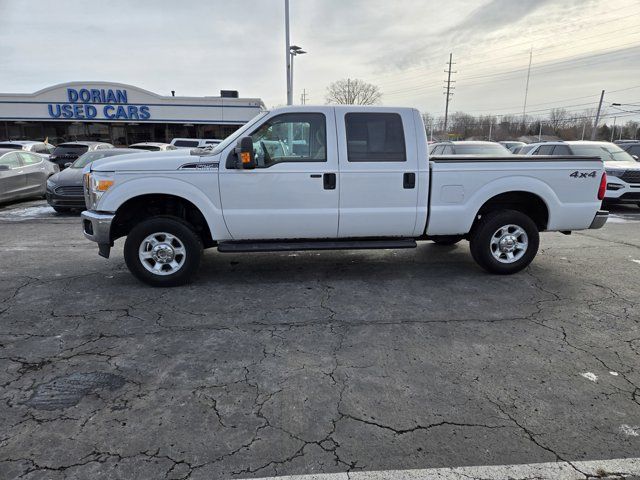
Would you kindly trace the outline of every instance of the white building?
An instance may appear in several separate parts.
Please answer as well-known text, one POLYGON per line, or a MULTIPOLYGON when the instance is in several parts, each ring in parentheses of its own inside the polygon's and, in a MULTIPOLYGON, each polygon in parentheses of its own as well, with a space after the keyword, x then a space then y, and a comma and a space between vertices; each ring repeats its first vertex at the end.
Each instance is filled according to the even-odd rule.
POLYGON ((120 146, 145 141, 167 142, 176 137, 213 138, 224 138, 265 108, 261 98, 239 98, 236 91, 221 91, 221 96, 199 97, 164 96, 130 85, 106 82, 70 82, 49 87, 30 94, 0 93, 0 139, 25 139, 42 140, 46 138, 52 143, 76 140, 106 141, 120 146))

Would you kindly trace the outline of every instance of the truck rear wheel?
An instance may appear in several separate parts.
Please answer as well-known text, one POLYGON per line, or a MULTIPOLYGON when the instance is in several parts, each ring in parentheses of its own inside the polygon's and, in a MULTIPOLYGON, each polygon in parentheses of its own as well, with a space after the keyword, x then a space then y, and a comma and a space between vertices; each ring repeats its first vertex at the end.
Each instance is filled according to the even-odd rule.
POLYGON ((531 218, 521 212, 513 210, 500 210, 483 215, 475 227, 470 239, 470 250, 473 258, 482 268, 491 273, 502 274, 513 274, 523 269, 530 264, 537 252, 539 244, 539 233, 536 225, 531 218))
POLYGON ((157 287, 171 287, 185 284, 189 282, 197 270, 201 259, 203 246, 200 238, 187 224, 176 218, 168 217, 155 217, 140 223, 131 230, 126 239, 124 249, 124 257, 128 268, 135 277, 147 284, 157 287))

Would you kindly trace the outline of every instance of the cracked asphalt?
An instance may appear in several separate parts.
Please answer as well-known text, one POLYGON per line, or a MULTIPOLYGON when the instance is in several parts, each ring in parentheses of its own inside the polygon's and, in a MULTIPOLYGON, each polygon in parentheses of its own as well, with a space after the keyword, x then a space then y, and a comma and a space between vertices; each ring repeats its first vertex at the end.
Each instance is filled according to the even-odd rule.
POLYGON ((163 290, 140 285, 126 270, 119 240, 109 261, 98 257, 95 244, 84 240, 77 216, 55 216, 41 200, 0 207, 0 385, 0 479, 183 479, 244 478, 311 473, 594 460, 640 456, 640 208, 617 208, 612 223, 597 231, 542 235, 540 255, 526 271, 510 277, 488 276, 475 265, 464 242, 453 248, 424 243, 415 250, 264 254, 223 254, 207 250, 197 281, 190 286, 163 290))

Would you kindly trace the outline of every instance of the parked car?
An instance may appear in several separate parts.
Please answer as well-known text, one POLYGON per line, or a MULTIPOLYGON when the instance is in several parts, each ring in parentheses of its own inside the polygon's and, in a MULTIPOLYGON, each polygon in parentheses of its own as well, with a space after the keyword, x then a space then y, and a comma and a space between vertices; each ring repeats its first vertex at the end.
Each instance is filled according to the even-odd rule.
POLYGON ((150 151, 162 151, 175 150, 178 148, 175 146, 167 143, 155 142, 139 142, 141 143, 136 143, 128 146, 130 147, 127 148, 134 149, 150 151))
POLYGON ((498 143, 486 141, 453 141, 451 142, 442 142, 431 146, 430 153, 432 155, 478 155, 501 156, 511 155, 511 152, 498 143))
POLYGON ((261 113, 212 150, 171 155, 151 153, 146 160, 136 156, 104 160, 87 167, 87 210, 82 213, 84 236, 98 244, 99 254, 108 258, 115 240, 125 236, 124 257, 129 270, 139 279, 153 286, 173 286, 188 282, 197 271, 203 248, 217 247, 219 252, 256 252, 267 251, 392 248, 414 248, 418 239, 449 245, 468 238, 473 259, 486 271, 508 275, 524 269, 537 254, 540 231, 568 231, 603 227, 609 213, 600 209, 607 181, 600 158, 569 157, 537 161, 513 157, 504 147, 494 144, 501 155, 428 157, 424 123, 417 109, 350 106, 292 106, 261 113), (294 140, 306 146, 299 155, 293 150, 294 140), (277 153, 269 149, 266 142, 281 142, 277 153))
POLYGON ((83 154, 89 151, 104 150, 114 148, 112 144, 104 142, 86 141, 64 142, 56 146, 49 159, 58 165, 61 171, 69 166, 83 154))
POLYGON ((516 150, 526 145, 526 143, 525 142, 517 141, 499 141, 501 142, 497 142, 502 145, 510 151, 510 152, 515 153, 516 150))
POLYGON ((49 159, 50 154, 52 153, 55 147, 47 142, 26 140, 16 140, 10 141, 0 142, 0 148, 4 148, 28 151, 34 153, 42 155, 46 158, 49 159))
POLYGON ((46 199, 48 203, 57 213, 64 213, 76 209, 85 209, 85 202, 83 186, 83 168, 95 161, 111 156, 120 155, 141 153, 140 150, 125 148, 113 148, 109 149, 101 149, 87 152, 83 154, 66 169, 50 177, 46 183, 46 199))
POLYGON ((46 182, 49 177, 59 172, 59 167, 37 154, 22 150, 0 148, 0 203, 19 199, 45 195, 46 182))
POLYGON ((640 141, 623 141, 621 142, 615 142, 618 146, 634 157, 635 160, 640 160, 640 141))
POLYGON ((216 139, 204 139, 182 138, 175 138, 171 140, 171 145, 177 148, 190 148, 188 149, 197 148, 203 148, 211 146, 215 147, 217 145, 222 142, 222 140, 216 139))
POLYGON ((622 146, 607 142, 583 141, 569 141, 565 142, 549 142, 529 145, 533 148, 526 155, 555 155, 594 156, 603 160, 608 178, 605 200, 607 204, 628 203, 634 203, 640 205, 640 163, 627 151, 623 150, 622 146))

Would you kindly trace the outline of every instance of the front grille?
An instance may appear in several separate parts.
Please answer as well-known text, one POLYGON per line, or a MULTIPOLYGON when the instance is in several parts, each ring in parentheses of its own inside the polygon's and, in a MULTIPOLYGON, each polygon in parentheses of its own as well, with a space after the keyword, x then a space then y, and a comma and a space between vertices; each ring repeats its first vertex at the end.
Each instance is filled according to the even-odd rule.
POLYGON ((619 176, 620 179, 628 183, 640 183, 640 170, 628 170, 624 172, 624 173, 620 178, 619 176))
POLYGON ((83 186, 60 186, 55 188, 54 192, 58 195, 65 196, 83 196, 83 186))

